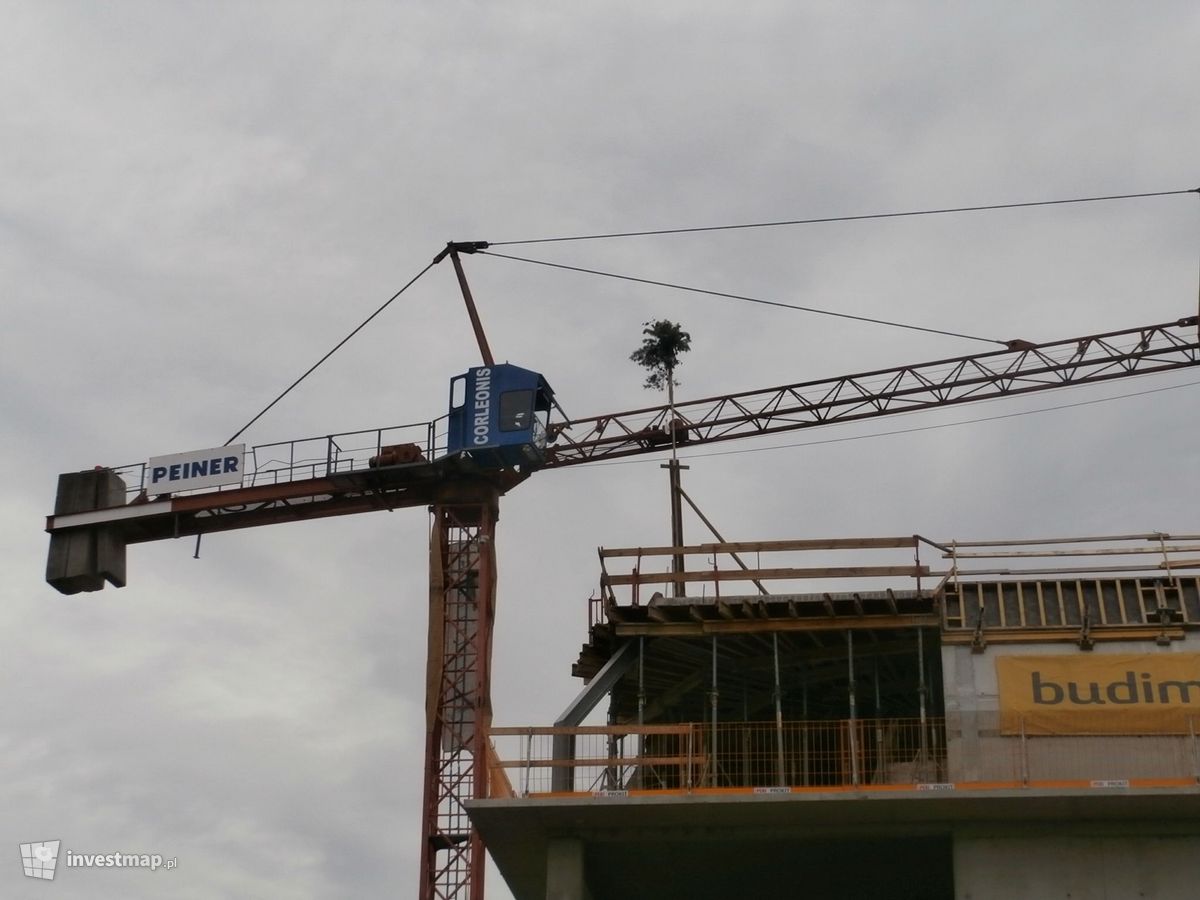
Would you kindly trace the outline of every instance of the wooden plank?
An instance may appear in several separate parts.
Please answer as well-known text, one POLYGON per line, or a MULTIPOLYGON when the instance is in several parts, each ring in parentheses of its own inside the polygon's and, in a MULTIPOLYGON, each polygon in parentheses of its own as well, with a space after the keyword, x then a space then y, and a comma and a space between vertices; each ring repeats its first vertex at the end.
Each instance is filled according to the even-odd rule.
POLYGON ((663 546, 632 548, 600 548, 601 558, 652 556, 671 556, 683 554, 745 553, 850 549, 892 549, 913 547, 915 542, 913 537, 852 538, 712 543, 680 546, 663 546))
POLYGON ((952 554, 943 554, 943 558, 972 559, 1033 558, 1046 558, 1088 556, 1119 556, 1149 554, 1196 552, 1200 549, 1194 546, 1171 546, 1166 548, 1154 547, 1140 547, 1062 550, 1046 551, 1020 551, 985 553, 970 553, 956 552, 952 554))
POLYGON ((955 547, 971 547, 1030 546, 1057 544, 1133 541, 1159 541, 1165 538, 1178 541, 1200 541, 1200 535, 1168 535, 1156 534, 1096 536, 1032 539, 974 541, 954 541, 955 547))
POLYGON ((649 573, 610 576, 609 583, 613 585, 658 584, 685 582, 769 580, 778 579, 828 578, 914 577, 928 575, 930 570, 925 566, 866 566, 811 568, 785 568, 719 571, 715 572, 649 573))
MULTIPOLYGON (((961 577, 970 576, 978 577, 983 576, 1002 577, 1008 580, 1024 578, 1031 581, 1033 576, 1076 574, 1154 572, 1163 572, 1163 564, 1139 563, 1131 563, 1127 565, 1105 566, 1074 566, 1050 568, 1026 569, 999 568, 991 569, 959 569, 956 574, 961 577)), ((1192 561, 1176 561, 1171 564, 1171 570, 1200 568, 1200 559, 1192 561)), ((954 573, 952 570, 940 571, 924 572, 938 578, 954 573)))

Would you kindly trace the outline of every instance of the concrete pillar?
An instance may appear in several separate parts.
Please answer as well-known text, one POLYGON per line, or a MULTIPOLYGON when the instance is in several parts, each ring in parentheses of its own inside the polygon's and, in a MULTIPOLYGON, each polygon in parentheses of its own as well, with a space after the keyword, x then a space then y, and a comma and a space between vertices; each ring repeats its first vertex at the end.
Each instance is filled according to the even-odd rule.
POLYGON ((583 841, 576 839, 553 839, 548 842, 547 856, 546 900, 590 900, 590 894, 587 889, 584 876, 584 856, 583 841))

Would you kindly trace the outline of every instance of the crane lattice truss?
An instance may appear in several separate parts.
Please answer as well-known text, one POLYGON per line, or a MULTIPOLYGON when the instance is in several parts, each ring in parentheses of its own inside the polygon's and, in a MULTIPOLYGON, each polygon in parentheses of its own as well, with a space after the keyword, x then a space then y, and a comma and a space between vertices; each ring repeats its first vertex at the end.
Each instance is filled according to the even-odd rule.
POLYGON ((1198 363, 1196 337, 1183 332, 1198 321, 1194 316, 1169 323, 1035 345, 1013 340, 1010 349, 733 394, 665 406, 658 406, 570 421, 570 431, 552 449, 547 466, 562 466, 634 455, 670 445, 672 430, 677 444, 704 444, 964 403, 1157 372, 1198 363))

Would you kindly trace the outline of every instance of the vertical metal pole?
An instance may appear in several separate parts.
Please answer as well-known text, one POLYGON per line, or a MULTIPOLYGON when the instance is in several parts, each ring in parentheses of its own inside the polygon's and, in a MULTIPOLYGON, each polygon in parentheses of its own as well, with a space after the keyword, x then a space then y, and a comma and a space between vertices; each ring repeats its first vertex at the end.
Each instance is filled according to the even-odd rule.
POLYGON ((712 773, 712 785, 717 786, 718 757, 717 750, 717 736, 718 702, 719 697, 718 686, 717 638, 715 634, 711 637, 712 657, 712 678, 710 696, 710 721, 712 773))
MULTIPOLYGON (((669 471, 672 547, 682 547, 684 542, 682 519, 682 493, 680 472, 682 467, 677 457, 677 445, 673 422, 675 417, 674 406, 674 390, 673 369, 668 369, 667 374, 668 402, 668 418, 666 423, 671 443, 671 460, 666 464, 669 471)), ((683 554, 675 554, 672 558, 672 573, 681 574, 685 571, 685 563, 683 554)), ((679 580, 672 583, 672 596, 681 597, 685 595, 684 584, 679 580)))
POLYGON ((888 783, 887 761, 885 757, 883 720, 881 709, 881 696, 879 663, 877 658, 874 668, 874 703, 876 758, 875 763, 875 770, 881 777, 876 783, 888 783))
POLYGON ((645 696, 644 673, 644 646, 645 640, 644 636, 639 636, 638 675, 638 694, 637 698, 638 720, 638 726, 644 725, 644 715, 646 695, 645 696))
POLYGON ((687 756, 686 789, 690 791, 694 783, 693 769, 694 763, 694 741, 695 727, 689 726, 687 733, 687 756))
POLYGON ((774 682, 774 694, 776 729, 777 783, 781 787, 786 785, 786 780, 784 756, 784 744, 782 714, 780 665, 779 660, 778 632, 773 632, 774 682))
MULTIPOLYGON (((680 472, 683 467, 677 459, 672 459, 666 465, 669 471, 672 542, 673 547, 683 547, 684 540, 682 520, 681 485, 681 477, 680 472)), ((672 573, 681 574, 685 571, 685 562, 683 553, 677 553, 672 556, 672 573)), ((685 597, 685 586, 682 581, 677 580, 672 583, 672 597, 685 597)))
POLYGON ((848 645, 848 683, 849 705, 849 736, 851 763, 852 784, 857 787, 860 783, 860 779, 857 740, 857 716, 853 645, 853 633, 850 629, 846 633, 848 645))
POLYGON ((525 744, 526 749, 525 754, 524 789, 524 796, 528 797, 530 790, 529 791, 530 782, 532 753, 533 733, 532 727, 527 732, 525 744))
POLYGON ((914 543, 914 559, 916 578, 916 585, 918 596, 920 596, 922 589, 922 583, 920 559, 920 542, 918 536, 914 535, 913 541, 914 543))
POLYGON ((802 681, 802 704, 801 713, 803 725, 801 731, 801 784, 807 786, 809 782, 809 726, 808 717, 809 713, 808 702, 808 687, 806 681, 802 681))
POLYGON ((918 627, 917 631, 918 643, 918 685, 920 729, 920 762, 923 766, 928 760, 927 735, 927 712, 926 699, 927 691, 924 652, 923 629, 918 627))

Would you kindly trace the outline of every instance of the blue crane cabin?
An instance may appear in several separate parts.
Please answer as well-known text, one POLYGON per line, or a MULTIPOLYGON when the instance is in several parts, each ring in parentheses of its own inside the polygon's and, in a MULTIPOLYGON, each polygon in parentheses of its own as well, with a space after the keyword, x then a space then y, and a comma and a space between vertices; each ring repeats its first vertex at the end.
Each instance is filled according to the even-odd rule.
POLYGON ((451 380, 447 455, 462 455, 487 468, 503 468, 517 466, 538 467, 544 462, 549 414, 553 400, 553 391, 541 374, 510 364, 477 367, 451 380))

